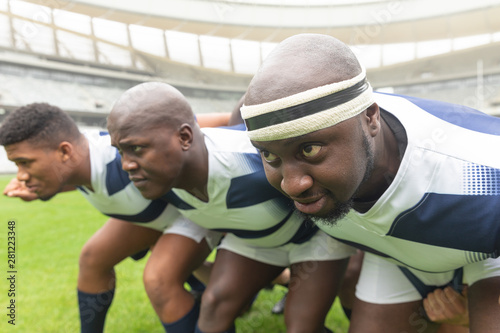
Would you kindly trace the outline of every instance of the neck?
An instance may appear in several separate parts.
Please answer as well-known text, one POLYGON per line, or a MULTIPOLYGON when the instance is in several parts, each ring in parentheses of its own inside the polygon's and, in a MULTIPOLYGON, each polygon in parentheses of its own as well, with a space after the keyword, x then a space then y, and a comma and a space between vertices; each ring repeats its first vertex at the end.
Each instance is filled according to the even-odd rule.
POLYGON ((67 185, 74 186, 84 186, 92 190, 93 190, 91 182, 91 170, 89 148, 88 140, 82 135, 81 139, 75 146, 75 150, 71 157, 67 167, 70 175, 67 182, 67 185))
POLYGON ((189 149, 190 158, 187 162, 183 178, 187 180, 182 188, 194 196, 205 202, 209 201, 207 189, 209 168, 208 151, 205 142, 203 133, 199 130, 195 132, 195 136, 193 140, 193 146, 189 149))
POLYGON ((360 188, 355 200, 361 203, 371 202, 374 204, 383 194, 391 184, 395 177, 399 168, 400 162, 400 157, 397 140, 390 128, 385 121, 381 118, 381 135, 376 137, 374 149, 374 167, 370 176, 363 184, 360 188))

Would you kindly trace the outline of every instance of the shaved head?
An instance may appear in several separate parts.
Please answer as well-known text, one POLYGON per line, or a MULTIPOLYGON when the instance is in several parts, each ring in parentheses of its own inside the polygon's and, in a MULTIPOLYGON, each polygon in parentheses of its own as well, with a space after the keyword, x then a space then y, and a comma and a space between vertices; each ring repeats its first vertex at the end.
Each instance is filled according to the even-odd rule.
POLYGON ((278 140, 300 136, 332 126, 359 115, 374 103, 372 89, 366 78, 366 72, 348 46, 331 36, 316 34, 301 34, 289 38, 279 44, 263 63, 251 82, 247 91, 244 104, 240 110, 246 125, 249 138, 253 141, 263 141, 278 140))
POLYGON ((328 84, 338 82, 352 78, 359 74, 362 70, 356 57, 349 47, 340 41, 330 36, 317 34, 299 34, 291 37, 280 43, 266 59, 252 80, 246 94, 245 105, 252 105, 264 103, 328 84))
POLYGON ((108 118, 108 128, 111 132, 116 129, 125 130, 134 128, 147 129, 166 125, 172 128, 176 128, 181 125, 186 123, 192 126, 195 124, 194 116, 191 108, 188 102, 181 92, 166 83, 154 82, 146 82, 138 85, 126 91, 115 103, 108 118))
POLYGON ((126 91, 115 104, 108 118, 108 128, 111 139, 111 144, 117 148, 121 156, 122 169, 128 173, 131 180, 145 198, 150 199, 158 199, 173 188, 192 189, 198 187, 198 182, 203 183, 207 173, 199 172, 208 168, 208 157, 204 143, 204 136, 195 120, 194 115, 188 102, 181 92, 168 84, 157 82, 150 82, 140 84, 126 91))

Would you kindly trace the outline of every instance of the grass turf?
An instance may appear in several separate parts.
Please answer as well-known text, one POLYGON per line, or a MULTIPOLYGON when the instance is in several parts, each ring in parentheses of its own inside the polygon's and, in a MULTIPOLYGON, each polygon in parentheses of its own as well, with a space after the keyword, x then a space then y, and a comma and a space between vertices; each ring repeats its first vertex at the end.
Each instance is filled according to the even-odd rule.
MULTIPOLYGON (((3 229, 0 233, 0 267, 3 277, 0 281, 0 303, 1 313, 0 332, 36 332, 40 333, 79 332, 79 319, 76 296, 76 287, 79 252, 86 240, 106 221, 106 217, 96 210, 76 192, 59 194, 48 202, 24 202, 20 200, 0 196, 0 222, 3 229), (7 249, 8 225, 11 220, 15 221, 16 243, 16 265, 15 298, 9 296, 7 249), (15 299, 16 311, 15 325, 9 324, 8 309, 11 299, 15 299)), ((136 262, 131 259, 126 259, 115 268, 117 275, 117 290, 106 320, 105 333, 121 332, 136 333, 143 332, 160 333, 164 331, 146 295, 142 282, 142 274, 147 258, 136 262)), ((270 291, 262 290, 251 309, 236 322, 238 333, 274 333, 285 332, 283 315, 271 315, 271 308, 284 294, 286 290, 279 286, 270 291)), ((336 333, 346 333, 349 325, 337 301, 328 314, 326 325, 336 333)), ((12 176, 0 176, 0 189, 3 189, 12 176)))

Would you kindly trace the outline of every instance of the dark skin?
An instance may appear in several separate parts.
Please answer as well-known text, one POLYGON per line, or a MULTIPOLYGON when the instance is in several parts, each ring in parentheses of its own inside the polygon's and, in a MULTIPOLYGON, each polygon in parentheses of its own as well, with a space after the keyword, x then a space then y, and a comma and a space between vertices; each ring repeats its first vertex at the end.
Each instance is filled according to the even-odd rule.
POLYGON ((206 187, 208 172, 208 154, 204 143, 203 134, 195 123, 191 110, 184 98, 178 91, 161 86, 154 88, 147 94, 148 98, 142 98, 141 85, 123 95, 115 105, 108 119, 108 128, 111 135, 113 145, 117 147, 122 155, 122 168, 129 173, 131 178, 144 197, 151 199, 160 197, 174 187, 186 190, 203 200, 207 201, 206 187), (161 117, 164 109, 168 109, 171 116, 167 122, 161 117), (163 161, 153 161, 152 154, 156 154, 161 157, 163 161), (163 175, 166 171, 164 166, 168 166, 168 177, 163 175), (149 135, 143 135, 146 128, 149 135))
MULTIPOLYGON (((108 119, 108 127, 113 143, 122 153, 122 165, 143 195, 148 198, 159 198, 173 188, 184 189, 203 202, 211 202, 207 192, 208 172, 208 154, 203 135, 198 126, 192 124, 192 113, 184 98, 174 89, 167 85, 156 85, 149 83, 132 88, 116 103, 108 119)), ((250 259, 235 253, 223 249, 218 252, 211 274, 210 281, 203 296, 198 326, 205 332, 221 332, 233 327, 234 321, 259 290, 268 284, 282 272, 283 267, 274 266, 250 259)), ((288 332, 323 332, 325 316, 334 300, 348 259, 340 260, 305 262, 296 263, 291 266, 292 280, 300 281, 299 286, 290 291, 285 318, 288 332), (307 272, 307 278, 303 278, 301 272, 307 272), (312 273, 309 268, 316 267, 312 273)))
MULTIPOLYGON (((361 201, 369 201, 377 199, 388 186, 386 174, 395 174, 400 160, 390 158, 391 154, 397 154, 396 141, 390 130, 383 131, 388 128, 384 121, 381 121, 378 107, 374 105, 358 116, 332 127, 295 138, 268 142, 252 142, 261 152, 267 177, 271 184, 293 199, 297 208, 306 213, 315 209, 321 209, 313 214, 320 217, 326 216, 328 212, 335 209, 335 201, 346 203, 351 198, 361 201), (364 180, 367 170, 366 155, 364 151, 359 149, 363 136, 367 137, 374 152, 373 168, 368 179, 364 180), (291 165, 292 160, 294 170, 303 170, 304 175, 294 174, 292 178, 283 176, 291 165), (342 161, 336 161, 338 155, 343 155, 342 161), (347 133, 357 133, 358 135, 348 136, 347 133), (334 170, 329 165, 337 165, 334 170), (325 183, 329 182, 328 186, 320 186, 325 183), (383 147, 389 149, 379 152, 383 147), (314 172, 314 176, 307 175, 314 172), (319 203, 324 206, 318 208, 319 203)), ((362 210, 367 208, 354 202, 352 208, 362 210)))
MULTIPOLYGON (((378 199, 388 187, 399 166, 399 155, 396 139, 380 115, 379 107, 374 104, 356 116, 332 126, 298 137, 283 140, 252 142, 261 152, 267 177, 272 185, 292 198, 299 210, 320 218, 327 216, 343 204, 347 204, 352 200, 350 207, 362 213, 370 208, 370 202, 378 199), (369 163, 373 161, 373 169, 369 173, 369 163), (365 146, 363 138, 368 142, 365 146)), ((245 105, 261 104, 321 86, 349 79, 362 72, 355 57, 346 45, 327 36, 305 34, 293 37, 280 44, 268 57, 252 81, 246 94, 245 105)), ((392 305, 370 304, 357 299, 354 304, 350 332, 433 332, 436 327, 420 316, 421 301, 392 305)), ((500 278, 488 278, 477 282, 469 290, 469 309, 472 332, 493 332, 500 330, 500 319, 497 299, 500 292, 500 278), (481 310, 480 303, 483 308, 489 305, 490 312, 481 310), (490 294, 486 295, 486 288, 492 288, 490 294)))
MULTIPOLYGON (((3 193, 29 201, 37 199, 48 200, 61 191, 75 189, 75 186, 85 186, 92 191, 91 182, 89 148, 87 140, 82 134, 77 140, 63 141, 55 148, 44 146, 40 142, 34 143, 28 140, 5 146, 9 159, 16 163, 18 169, 17 178, 10 182, 3 193)), ((89 293, 101 293, 115 288, 115 279, 114 266, 127 257, 153 245, 160 236, 161 232, 147 228, 140 227, 125 221, 112 218, 86 242, 82 250, 79 262, 78 290, 89 293)))
MULTIPOLYGON (((211 280, 203 296, 199 323, 199 327, 205 332, 219 332, 229 329, 233 323, 227 318, 236 318, 252 299, 258 291, 266 286, 283 271, 283 267, 273 266, 247 258, 226 250, 219 250, 211 275, 211 280)), ((340 280, 334 278, 338 271, 344 272, 347 263, 346 259, 331 262, 327 261, 309 262, 303 262, 291 265, 290 287, 286 302, 284 317, 288 332, 324 332, 324 321, 339 289, 340 280), (310 272, 313 266, 315 271, 310 272)))
POLYGON ((228 122, 228 126, 231 126, 244 123, 243 122, 243 120, 241 116, 240 109, 244 102, 245 96, 246 95, 243 95, 238 102, 235 108, 232 110, 229 121, 228 122))
MULTIPOLYGON (((122 156, 122 168, 129 173, 131 180, 145 198, 157 199, 174 187, 183 189, 191 193, 203 201, 208 201, 206 190, 208 170, 208 156, 201 131, 195 121, 188 104, 176 90, 152 84, 147 87, 143 86, 127 91, 116 103, 108 119, 108 125, 113 145, 117 147, 122 156), (173 113, 167 124, 158 117, 167 106, 173 113), (146 88, 148 99, 142 98, 144 90, 141 88, 146 88), (141 135, 146 128, 148 135, 141 135)), ((168 253, 176 255, 162 255, 147 265, 145 272, 146 289, 149 296, 158 299, 157 304, 173 304, 168 307, 154 307, 164 322, 172 322, 181 318, 192 308, 194 301, 192 296, 181 286, 194 267, 198 267, 210 252, 206 242, 191 245, 187 242, 181 247, 194 251, 185 251, 181 259, 178 254, 179 243, 167 239, 173 236, 163 235, 153 253, 168 253), (170 295, 159 292, 163 286, 177 286, 170 295), (177 275, 158 274, 159 271, 176 271, 177 275)))
POLYGON ((17 177, 18 181, 23 182, 28 191, 36 195, 36 198, 43 200, 48 200, 61 191, 73 188, 77 185, 84 185, 91 188, 90 181, 90 164, 87 140, 84 136, 80 136, 77 140, 71 141, 62 141, 55 147, 51 147, 42 143, 26 140, 5 146, 8 159, 14 162, 18 169, 17 177))
MULTIPOLYGON (((144 271, 145 286, 153 306, 161 321, 166 323, 173 322, 183 317, 193 307, 194 299, 184 288, 184 282, 191 272, 201 265, 211 251, 205 239, 198 243, 187 237, 176 234, 164 234, 160 231, 112 218, 83 245, 79 261, 78 290, 88 293, 102 293, 115 288, 116 282, 114 267, 124 259, 138 252, 156 245, 144 271), (166 257, 163 253, 176 253, 175 256, 166 257), (160 267, 157 256, 162 258, 160 267)), ((26 201, 38 199, 47 200, 62 191, 74 190, 76 186, 85 186, 92 191, 89 150, 89 146, 86 137, 82 135, 75 140, 63 141, 55 147, 45 146, 39 142, 23 141, 5 147, 8 156, 18 167, 17 179, 13 179, 4 190, 4 194, 13 197, 18 197, 26 201)), ((229 119, 227 115, 219 119, 207 116, 199 123, 203 125, 227 125, 219 122, 229 119)))

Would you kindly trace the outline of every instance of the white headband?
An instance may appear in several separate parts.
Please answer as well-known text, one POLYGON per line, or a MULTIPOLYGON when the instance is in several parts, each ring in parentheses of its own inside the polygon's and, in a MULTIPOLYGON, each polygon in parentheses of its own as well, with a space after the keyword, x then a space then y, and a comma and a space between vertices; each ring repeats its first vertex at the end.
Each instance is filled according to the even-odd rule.
POLYGON ((241 114, 247 125, 249 139, 256 141, 270 141, 296 137, 332 126, 357 115, 368 108, 374 101, 371 87, 366 78, 364 67, 360 74, 351 79, 322 86, 269 102, 260 104, 241 107, 241 114))

